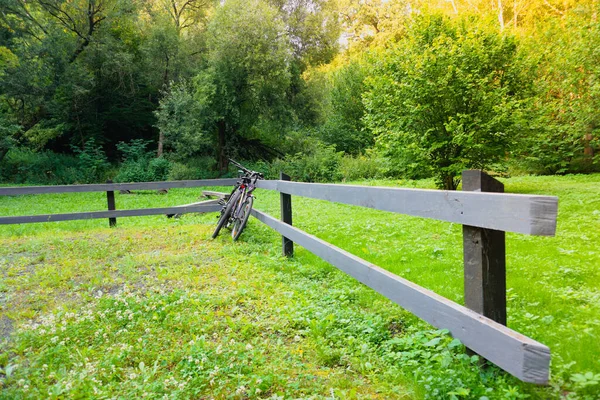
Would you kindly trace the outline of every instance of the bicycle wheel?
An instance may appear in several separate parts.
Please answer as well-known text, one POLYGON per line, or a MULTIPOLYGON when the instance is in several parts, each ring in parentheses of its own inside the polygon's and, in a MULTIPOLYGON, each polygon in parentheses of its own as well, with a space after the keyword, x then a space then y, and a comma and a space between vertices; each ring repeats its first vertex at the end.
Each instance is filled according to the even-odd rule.
POLYGON ((242 205, 240 212, 239 218, 236 219, 232 230, 232 238, 235 242, 239 237, 244 229, 247 223, 253 204, 253 197, 249 196, 246 200, 242 205))
POLYGON ((212 237, 213 239, 217 237, 220 231, 226 224, 230 218, 233 208, 239 199, 240 193, 239 191, 235 191, 231 196, 225 208, 220 217, 214 232, 213 231, 212 237))

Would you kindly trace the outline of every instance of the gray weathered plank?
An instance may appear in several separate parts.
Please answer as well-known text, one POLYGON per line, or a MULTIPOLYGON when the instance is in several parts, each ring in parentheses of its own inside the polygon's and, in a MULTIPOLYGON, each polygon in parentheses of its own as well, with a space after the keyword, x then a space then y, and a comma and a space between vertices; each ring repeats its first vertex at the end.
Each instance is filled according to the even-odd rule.
POLYGON ((172 207, 154 208, 127 210, 84 212, 61 214, 55 214, 27 216, 0 217, 0 225, 33 223, 65 221, 94 219, 141 216, 169 214, 198 213, 216 212, 220 210, 221 206, 217 204, 202 204, 200 205, 178 206, 172 207))
POLYGON ((549 376, 550 351, 548 347, 534 340, 520 334, 479 314, 370 263, 337 247, 257 210, 252 210, 252 215, 281 234, 320 257, 429 323, 438 328, 448 329, 453 336, 485 358, 511 374, 524 381, 539 384, 547 384, 549 376))
POLYGON ((535 235, 551 236, 555 235, 558 201, 557 197, 549 196, 451 191, 346 185, 303 183, 274 180, 256 182, 259 188, 278 191, 282 193, 366 207, 375 209, 428 218, 484 228, 535 235))
MULTIPOLYGON (((178 208, 179 209, 199 205, 218 205, 219 200, 217 199, 210 199, 212 200, 207 200, 199 202, 196 202, 178 206, 174 206, 174 208, 178 208)), ((178 212, 174 213, 166 214, 168 218, 177 217, 182 213, 178 212)))
POLYGON ((202 190, 202 195, 206 197, 217 197, 221 199, 227 199, 230 197, 230 193, 226 193, 214 191, 210 191, 207 190, 203 191, 202 190))
POLYGON ((41 186, 11 187, 0 187, 0 196, 15 195, 47 194, 54 193, 68 193, 99 192, 129 190, 153 190, 177 188, 185 188, 215 186, 232 186, 236 184, 237 179, 231 178, 225 179, 190 180, 157 182, 125 183, 99 184, 73 185, 41 186))

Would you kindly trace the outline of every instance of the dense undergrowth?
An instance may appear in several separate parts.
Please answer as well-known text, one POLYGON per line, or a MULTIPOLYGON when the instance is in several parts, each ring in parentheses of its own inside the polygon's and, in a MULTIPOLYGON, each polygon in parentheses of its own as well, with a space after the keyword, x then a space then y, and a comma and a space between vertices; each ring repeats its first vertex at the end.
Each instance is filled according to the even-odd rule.
MULTIPOLYGON (((600 392, 600 342, 598 338, 600 299, 597 240, 600 233, 599 175, 555 177, 527 177, 505 180, 507 192, 559 195, 559 222, 556 238, 507 234, 509 326, 549 346, 553 354, 551 387, 541 388, 522 383, 493 367, 479 368, 479 359, 465 355, 463 345, 443 331, 438 331, 299 247, 293 260, 280 257, 280 237, 254 219, 238 243, 232 243, 226 234, 209 241, 215 215, 189 215, 171 221, 161 216, 119 219, 117 229, 108 229, 106 220, 8 226, 0 229, 0 313, 0 331, 3 341, 0 359, 1 398, 317 398, 544 399, 548 398, 597 399, 600 392)), ((462 302, 461 226, 294 197, 294 224, 309 232, 453 300, 462 302)), ((102 193, 0 198, 0 215, 92 210, 106 207, 102 193)), ((190 203, 197 198, 199 190, 172 190, 165 196, 144 192, 116 197, 119 209, 190 203)), ((277 216, 278 194, 260 190, 255 206, 277 216)), ((431 187, 433 181, 369 181, 362 184, 431 187)))

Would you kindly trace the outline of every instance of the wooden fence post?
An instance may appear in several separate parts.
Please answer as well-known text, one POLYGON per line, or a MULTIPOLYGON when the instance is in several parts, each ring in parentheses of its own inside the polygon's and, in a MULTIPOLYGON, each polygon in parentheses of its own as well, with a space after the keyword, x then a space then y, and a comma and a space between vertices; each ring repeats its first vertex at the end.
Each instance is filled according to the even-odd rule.
MULTIPOLYGON (((286 224, 292 225, 292 206, 291 195, 289 194, 280 193, 281 219, 286 224)), ((293 241, 289 239, 282 235, 282 251, 284 256, 289 257, 293 257, 293 241)), ((289 176, 282 172, 280 172, 280 180, 289 181, 291 180, 290 176, 289 176)))
MULTIPOLYGON (((464 282, 464 298, 466 307, 505 326, 507 321, 506 310, 506 271, 505 248, 505 231, 500 231, 463 225, 464 282)), ((462 191, 493 192, 504 193, 504 185, 500 182, 479 170, 467 170, 462 172, 462 191)), ((491 209, 490 214, 495 212, 491 209)))
MULTIPOLYGON (((106 191, 107 195, 108 211, 112 211, 116 210, 115 198, 114 191, 106 191)), ((115 227, 116 225, 116 218, 109 218, 109 226, 111 227, 115 227)), ((106 183, 111 184, 113 183, 112 180, 108 179, 106 183)))

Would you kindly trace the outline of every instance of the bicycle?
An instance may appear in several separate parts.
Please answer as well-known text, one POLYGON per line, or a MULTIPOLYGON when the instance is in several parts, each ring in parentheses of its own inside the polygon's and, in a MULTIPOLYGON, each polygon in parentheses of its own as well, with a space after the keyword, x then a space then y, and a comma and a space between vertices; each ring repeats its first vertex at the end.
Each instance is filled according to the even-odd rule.
POLYGON ((256 187, 256 181, 264 178, 263 174, 255 171, 250 170, 230 158, 230 162, 240 169, 240 179, 231 193, 227 201, 223 203, 221 214, 212 238, 216 238, 223 227, 232 227, 231 234, 233 241, 237 241, 247 223, 253 204, 254 199, 253 192, 256 187))

